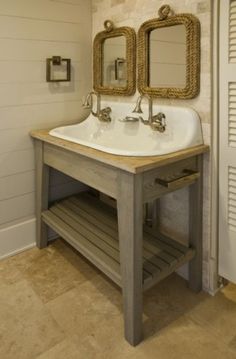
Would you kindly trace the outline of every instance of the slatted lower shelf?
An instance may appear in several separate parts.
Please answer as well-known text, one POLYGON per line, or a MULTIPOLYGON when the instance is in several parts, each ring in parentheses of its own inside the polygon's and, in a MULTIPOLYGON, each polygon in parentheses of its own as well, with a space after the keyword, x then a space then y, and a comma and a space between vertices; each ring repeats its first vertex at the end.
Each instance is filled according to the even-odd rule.
MULTIPOLYGON (((86 193, 83 193, 76 196, 73 196, 53 205, 50 209, 42 213, 43 221, 74 247, 82 254, 116 283, 121 287, 120 263, 119 252, 118 229, 116 211, 94 197, 86 193)), ((193 258, 195 253, 193 249, 186 247, 171 239, 160 234, 154 235, 150 229, 144 228, 143 259, 143 286, 144 290, 149 288, 173 272, 179 267, 193 258)))

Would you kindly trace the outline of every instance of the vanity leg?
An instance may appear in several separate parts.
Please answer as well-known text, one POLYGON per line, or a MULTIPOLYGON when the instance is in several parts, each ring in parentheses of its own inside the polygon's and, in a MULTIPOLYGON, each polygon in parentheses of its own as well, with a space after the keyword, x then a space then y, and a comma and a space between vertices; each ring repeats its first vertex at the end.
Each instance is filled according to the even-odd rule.
POLYGON ((43 142, 35 139, 35 147, 36 169, 36 243, 38 248, 43 248, 47 246, 48 238, 48 233, 47 226, 42 220, 41 216, 41 212, 48 209, 48 203, 49 181, 49 167, 44 164, 43 157, 43 142))
POLYGON ((196 292, 199 292, 202 288, 202 207, 203 203, 202 192, 202 184, 203 162, 203 156, 199 155, 197 158, 197 169, 201 175, 199 179, 189 188, 189 227, 190 245, 196 250, 196 254, 192 261, 190 261, 189 266, 189 287, 196 292))
POLYGON ((119 244, 120 248, 121 275, 122 279, 122 288, 124 313, 125 335, 126 340, 132 345, 134 346, 140 343, 142 339, 142 250, 143 228, 143 212, 142 189, 142 175, 133 175, 121 171, 119 181, 119 191, 117 203, 118 209, 119 244))

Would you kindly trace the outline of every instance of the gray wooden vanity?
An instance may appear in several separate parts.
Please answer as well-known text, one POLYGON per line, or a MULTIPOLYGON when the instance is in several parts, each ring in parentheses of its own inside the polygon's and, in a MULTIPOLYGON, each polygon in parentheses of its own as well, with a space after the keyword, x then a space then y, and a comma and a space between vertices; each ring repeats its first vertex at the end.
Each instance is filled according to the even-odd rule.
POLYGON ((125 337, 131 345, 137 345, 142 339, 142 301, 143 291, 148 289, 173 272, 185 263, 190 261, 189 270, 189 287, 196 291, 201 290, 202 284, 202 161, 203 153, 208 151, 208 146, 202 145, 163 156, 141 157, 126 157, 109 154, 50 136, 47 131, 34 131, 30 134, 35 139, 36 159, 36 203, 37 225, 37 244, 39 248, 47 247, 47 226, 51 227, 55 231, 117 284, 122 288, 124 308, 125 337), (162 196, 185 186, 189 186, 190 215, 189 232, 189 247, 185 246, 159 233, 157 228, 143 227, 143 204, 154 201, 162 196), (117 211, 89 194, 84 193, 64 199, 49 206, 48 200, 49 172, 50 167, 62 172, 117 200, 117 211))

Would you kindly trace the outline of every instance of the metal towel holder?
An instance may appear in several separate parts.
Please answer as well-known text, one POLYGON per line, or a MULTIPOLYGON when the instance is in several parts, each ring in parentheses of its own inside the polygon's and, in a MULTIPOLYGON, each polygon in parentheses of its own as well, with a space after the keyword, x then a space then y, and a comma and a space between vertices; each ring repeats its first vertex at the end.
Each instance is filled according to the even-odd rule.
POLYGON ((70 82, 71 80, 71 59, 66 58, 62 58, 59 56, 54 56, 51 58, 47 58, 46 61, 46 81, 49 82, 70 82), (66 78, 58 79, 53 79, 52 76, 52 67, 57 66, 61 66, 64 62, 66 65, 66 78))

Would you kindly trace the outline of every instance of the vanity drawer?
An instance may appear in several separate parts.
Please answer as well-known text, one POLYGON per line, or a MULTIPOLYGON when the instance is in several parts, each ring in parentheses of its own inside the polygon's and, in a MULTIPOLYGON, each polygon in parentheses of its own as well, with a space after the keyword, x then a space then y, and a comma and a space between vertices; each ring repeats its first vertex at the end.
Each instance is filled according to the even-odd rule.
POLYGON ((197 167, 197 158, 193 157, 185 160, 180 161, 176 163, 167 165, 162 167, 145 173, 143 179, 143 183, 144 185, 143 190, 144 202, 149 202, 171 192, 184 187, 192 184, 200 178, 200 173, 197 167))

